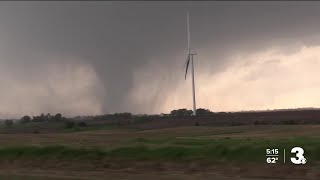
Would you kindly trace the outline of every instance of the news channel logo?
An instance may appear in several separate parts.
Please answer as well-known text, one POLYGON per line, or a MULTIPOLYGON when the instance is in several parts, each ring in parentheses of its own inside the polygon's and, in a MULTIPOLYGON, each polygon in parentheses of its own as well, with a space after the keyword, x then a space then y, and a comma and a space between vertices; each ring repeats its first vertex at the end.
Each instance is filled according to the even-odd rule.
MULTIPOLYGON (((279 149, 280 148, 267 148, 266 151, 266 162, 269 164, 275 164, 280 160, 282 160, 283 163, 286 163, 286 149, 283 149, 281 153, 279 149)), ((307 160, 304 155, 304 149, 300 147, 293 147, 290 152, 291 152, 290 157, 291 155, 290 162, 296 165, 303 165, 307 163, 307 160)))

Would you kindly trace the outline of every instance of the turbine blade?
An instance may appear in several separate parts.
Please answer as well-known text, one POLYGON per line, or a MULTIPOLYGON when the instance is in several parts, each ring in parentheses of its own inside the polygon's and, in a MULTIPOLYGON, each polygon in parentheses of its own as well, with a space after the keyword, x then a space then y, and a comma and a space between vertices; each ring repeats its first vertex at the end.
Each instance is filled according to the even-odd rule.
POLYGON ((185 77, 186 80, 186 77, 187 73, 190 60, 190 55, 188 55, 186 63, 185 77))
POLYGON ((186 59, 184 67, 186 67, 189 60, 189 56, 191 55, 187 55, 187 59, 186 59))

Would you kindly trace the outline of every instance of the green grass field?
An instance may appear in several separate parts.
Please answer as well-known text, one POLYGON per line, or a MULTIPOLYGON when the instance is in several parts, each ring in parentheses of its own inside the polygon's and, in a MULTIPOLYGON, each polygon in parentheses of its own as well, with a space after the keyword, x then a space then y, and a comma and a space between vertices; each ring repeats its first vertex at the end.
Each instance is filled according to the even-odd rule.
POLYGON ((219 139, 201 138, 172 138, 156 139, 140 138, 134 139, 122 147, 111 148, 107 147, 106 148, 98 147, 93 148, 85 147, 73 147, 65 145, 26 146, 16 146, 0 147, 0 158, 10 158, 14 159, 21 158, 36 158, 71 159, 91 159, 114 158, 127 158, 131 160, 146 160, 169 161, 181 161, 202 160, 216 162, 235 162, 239 161, 258 162, 263 162, 265 159, 266 148, 277 148, 281 150, 285 149, 289 150, 296 146, 303 147, 308 157, 315 162, 320 161, 320 147, 319 138, 297 137, 285 139, 255 139, 246 138, 242 139, 238 138, 223 138, 219 139))

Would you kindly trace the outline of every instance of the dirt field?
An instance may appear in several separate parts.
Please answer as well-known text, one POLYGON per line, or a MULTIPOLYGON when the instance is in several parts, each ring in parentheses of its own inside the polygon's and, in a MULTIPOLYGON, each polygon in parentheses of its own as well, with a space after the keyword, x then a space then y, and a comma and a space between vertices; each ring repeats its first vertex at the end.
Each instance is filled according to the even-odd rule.
MULTIPOLYGON (((320 179, 320 166, 317 160, 305 165, 296 165, 279 163, 274 165, 267 164, 265 160, 259 161, 247 161, 243 159, 236 161, 228 160, 217 163, 193 160, 184 162, 174 161, 141 161, 122 159, 116 161, 108 159, 102 160, 71 160, 49 159, 36 158, 31 160, 27 158, 19 158, 12 160, 0 159, 0 179, 50 179, 54 180, 67 179, 130 179, 134 180, 147 179, 183 179, 187 180, 196 179, 224 179, 228 180, 235 179, 239 180, 278 179, 320 179)), ((320 125, 258 125, 254 126, 213 127, 199 126, 146 130, 139 130, 117 129, 62 133, 28 134, 0 134, 0 143, 2 147, 8 147, 18 145, 38 145, 42 146, 59 144, 74 147, 95 147, 103 149, 111 149, 126 146, 133 146, 141 143, 153 147, 164 146, 170 144, 177 144, 186 147, 196 145, 195 147, 202 147, 203 143, 207 142, 233 139, 248 140, 253 140, 253 145, 260 140, 276 140, 280 139, 284 140, 292 138, 313 138, 312 141, 320 142, 320 125), (188 139, 188 141, 179 141, 182 139, 188 139), (194 144, 199 141, 200 144, 194 144)), ((308 146, 308 140, 303 146, 308 146)), ((261 159, 265 158, 263 153, 261 159)), ((320 152, 311 152, 315 154, 320 152)))

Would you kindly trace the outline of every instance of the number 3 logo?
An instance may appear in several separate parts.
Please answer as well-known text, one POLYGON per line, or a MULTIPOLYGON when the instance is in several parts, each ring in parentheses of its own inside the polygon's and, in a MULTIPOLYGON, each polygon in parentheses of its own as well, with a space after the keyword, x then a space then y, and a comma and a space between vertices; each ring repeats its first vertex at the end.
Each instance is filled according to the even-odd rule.
POLYGON ((296 157, 295 158, 291 158, 291 162, 295 164, 306 164, 307 161, 305 157, 303 156, 304 152, 303 148, 299 147, 295 147, 291 149, 291 153, 296 153, 296 157))

